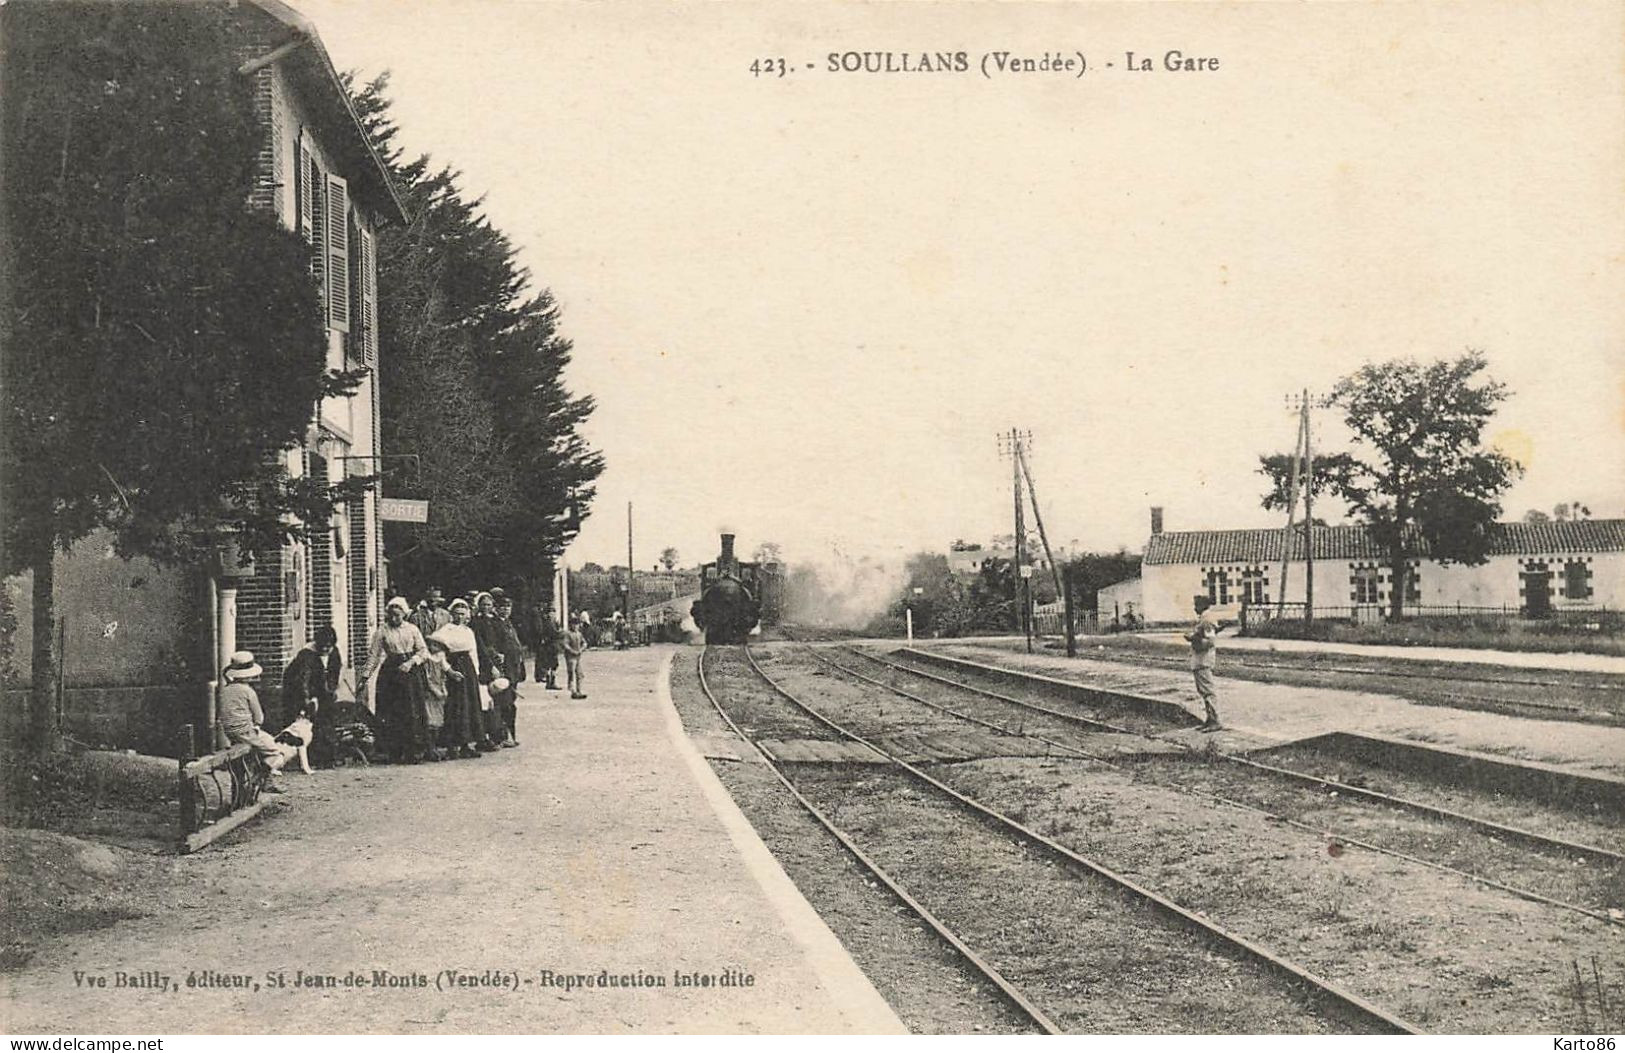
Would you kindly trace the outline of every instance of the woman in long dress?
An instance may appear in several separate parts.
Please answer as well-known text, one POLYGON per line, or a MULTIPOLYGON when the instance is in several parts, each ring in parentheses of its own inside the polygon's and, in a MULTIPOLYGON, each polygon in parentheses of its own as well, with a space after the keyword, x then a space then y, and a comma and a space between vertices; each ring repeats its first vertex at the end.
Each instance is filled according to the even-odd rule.
POLYGON ((470 625, 470 608, 466 601, 458 598, 449 605, 452 622, 436 630, 432 637, 445 647, 451 671, 457 673, 458 677, 447 677, 443 727, 439 744, 453 757, 481 757, 478 747, 483 738, 479 694, 480 672, 477 640, 470 625))
POLYGON ((481 710, 482 750, 494 750, 507 736, 495 694, 490 692, 489 685, 499 678, 507 678, 506 663, 507 656, 503 652, 503 628, 496 614, 494 598, 489 592, 481 592, 476 598, 474 615, 471 624, 477 643, 482 683, 486 685, 488 707, 481 710))
POLYGON ((423 679, 419 666, 428 659, 427 645, 418 629, 405 619, 410 610, 404 598, 396 597, 386 605, 384 625, 374 632, 369 649, 369 655, 360 677, 363 686, 375 673, 378 677, 376 688, 377 715, 382 726, 384 751, 390 760, 400 763, 417 763, 428 749, 423 679))

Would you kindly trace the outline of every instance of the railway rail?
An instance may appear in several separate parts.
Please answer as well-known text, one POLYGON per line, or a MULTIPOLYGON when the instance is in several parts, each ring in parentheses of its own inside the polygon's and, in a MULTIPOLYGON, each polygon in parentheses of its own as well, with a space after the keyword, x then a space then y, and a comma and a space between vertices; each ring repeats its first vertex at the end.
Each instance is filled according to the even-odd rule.
MULTIPOLYGON (((1472 816, 1263 763, 1218 750, 1204 750, 1201 755, 1279 776, 1287 776, 1301 783, 1471 827, 1487 833, 1529 842, 1553 851, 1595 859, 1610 864, 1625 864, 1625 856, 1607 849, 1553 838, 1472 816)), ((1452 874, 1533 901, 1571 911, 1617 926, 1625 926, 1625 920, 1595 909, 1572 903, 1349 835, 1331 832, 1223 795, 1178 787, 1171 788, 1229 806, 1265 815, 1272 820, 1346 844, 1452 874)), ((1023 700, 954 679, 886 660, 857 648, 844 647, 840 650, 908 675, 935 682, 1094 731, 1156 739, 1191 753, 1197 752, 1186 743, 1023 700)), ((1036 738, 1066 753, 1121 768, 1110 756, 1044 736, 1022 726, 1019 731, 930 700, 847 667, 810 648, 805 652, 831 668, 934 710, 995 731, 1036 738)))
POLYGON ((861 849, 850 836, 801 793, 778 765, 756 742, 746 734, 726 711, 712 690, 705 673, 705 658, 711 648, 701 648, 697 663, 697 673, 701 691, 718 715, 741 740, 749 744, 794 800, 843 846, 858 863, 878 880, 958 954, 972 970, 988 981, 1017 1013, 1029 1020, 1036 1029, 1046 1034, 1060 1034, 1062 1029, 995 968, 979 956, 933 913, 909 894, 889 873, 861 849))
MULTIPOLYGON (((1420 801, 1271 764, 1208 746, 1202 751, 1203 755, 1280 777, 1292 781, 1402 809, 1430 817, 1475 827, 1490 834, 1613 864, 1625 864, 1625 853, 1582 842, 1558 838, 1420 801)), ((1063 720, 1105 731, 1156 739, 1188 752, 1194 752, 1188 744, 1151 730, 1140 730, 1044 706, 910 666, 888 661, 852 648, 846 648, 853 653, 914 676, 931 680, 1063 720)))
MULTIPOLYGON (((1004 833, 1010 834, 1064 867, 1162 915, 1168 921, 1195 934, 1230 957, 1251 963, 1308 995, 1317 1004, 1348 1021, 1382 1033, 1416 1033, 1417 1028, 1397 1016, 1247 938, 1229 930, 1060 843, 988 805, 962 793, 872 741, 829 718, 787 690, 763 670, 746 644, 741 649, 751 669, 775 694, 840 737, 868 748, 912 781, 927 787, 941 800, 1004 833)), ((712 702, 721 712, 723 706, 708 692, 712 702)), ((791 781, 775 766, 782 782, 791 781)))

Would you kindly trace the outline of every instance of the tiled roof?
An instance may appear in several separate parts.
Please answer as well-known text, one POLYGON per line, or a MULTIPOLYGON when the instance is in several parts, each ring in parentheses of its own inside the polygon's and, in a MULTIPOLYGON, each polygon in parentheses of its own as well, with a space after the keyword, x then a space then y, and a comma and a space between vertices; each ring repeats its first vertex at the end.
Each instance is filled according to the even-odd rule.
MULTIPOLYGON (((1282 559, 1283 530, 1267 529, 1166 532, 1149 537, 1143 562, 1149 565, 1189 563, 1266 563, 1282 559)), ((1625 519, 1537 523, 1512 522, 1495 524, 1490 550, 1491 555, 1533 555, 1580 552, 1625 551, 1625 519)), ((1362 526, 1321 527, 1313 532, 1315 560, 1381 559, 1386 555, 1362 526)), ((1294 532, 1292 558, 1295 562, 1305 559, 1302 532, 1294 532)), ((1418 535, 1409 546, 1416 555, 1427 556, 1427 545, 1418 535)))

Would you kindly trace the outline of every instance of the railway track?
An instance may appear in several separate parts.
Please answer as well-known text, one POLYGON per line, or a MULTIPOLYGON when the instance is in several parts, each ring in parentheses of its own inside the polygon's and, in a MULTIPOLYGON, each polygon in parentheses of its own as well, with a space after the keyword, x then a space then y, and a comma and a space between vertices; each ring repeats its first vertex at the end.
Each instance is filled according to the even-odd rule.
POLYGON ((706 676, 705 659, 711 648, 701 648, 696 664, 700 689, 717 714, 741 740, 748 743, 798 805, 838 841, 861 866, 883 884, 901 902, 956 952, 971 970, 981 976, 1001 994, 1009 1006, 1042 1033, 1061 1034, 1060 1028, 997 970, 978 955, 926 907, 911 896, 884 868, 861 849, 850 836, 801 793, 780 767, 731 717, 715 695, 706 676))
MULTIPOLYGON (((779 697, 841 739, 858 744, 881 758, 889 770, 902 774, 910 784, 925 787, 933 799, 1005 836, 1012 838, 1069 875, 1154 914, 1227 957, 1255 967, 1309 1000, 1318 1012, 1359 1029, 1387 1033, 1416 1033, 1416 1028, 1395 1015, 1296 964, 1264 946, 1231 931, 1058 842, 1006 814, 951 787, 873 741, 832 720, 784 688, 761 668, 746 645, 741 650, 752 672, 779 697)), ((802 804, 855 855, 862 850, 797 790, 789 776, 758 746, 758 751, 802 804)), ((707 684, 706 695, 724 718, 745 740, 755 742, 745 735, 707 684)), ((939 919, 932 926, 966 955, 974 954, 961 938, 941 929, 939 919)), ((883 880, 901 897, 908 895, 889 875, 883 880)), ((1009 997, 1007 980, 997 985, 1009 997)), ((702 652, 700 664, 703 679, 705 657, 702 652)))
MULTIPOLYGON (((1607 849, 1554 838, 1472 816, 1287 769, 1212 749, 1200 751, 1203 760, 1216 760, 1384 807, 1411 811, 1497 837, 1523 841, 1565 856, 1577 856, 1613 866, 1625 864, 1625 855, 1607 849)), ((1353 836, 1335 833, 1230 797, 1177 786, 1167 786, 1178 792, 1192 794, 1235 808, 1260 813, 1275 821, 1353 846, 1445 872, 1533 901, 1567 910, 1613 925, 1625 927, 1623 918, 1353 836)), ((1199 752, 1182 741, 1020 699, 959 680, 906 666, 846 645, 840 650, 899 673, 940 684, 1010 707, 1087 730, 1154 739, 1189 753, 1199 752)), ((1118 767, 1112 756, 1036 733, 1024 724, 1016 729, 933 701, 838 663, 809 647, 803 651, 820 662, 844 674, 972 724, 1006 733, 1034 737, 1072 755, 1118 767)))

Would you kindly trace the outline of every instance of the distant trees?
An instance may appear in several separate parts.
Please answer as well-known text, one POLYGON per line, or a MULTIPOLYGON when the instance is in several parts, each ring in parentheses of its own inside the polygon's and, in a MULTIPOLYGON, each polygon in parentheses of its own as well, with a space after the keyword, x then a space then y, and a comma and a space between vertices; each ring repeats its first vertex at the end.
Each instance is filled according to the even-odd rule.
POLYGON ((753 561, 762 563, 777 562, 783 562, 782 546, 778 543, 773 541, 764 541, 755 548, 752 557, 753 561))
POLYGON ((1537 509, 1531 509, 1524 512, 1523 521, 1530 524, 1571 521, 1578 521, 1591 518, 1591 510, 1586 506, 1578 502, 1564 502, 1556 505, 1550 514, 1537 509))
POLYGON ((508 583, 543 590, 551 566, 576 532, 590 505, 604 460, 587 446, 578 429, 595 407, 590 397, 573 397, 561 378, 573 348, 559 330, 559 309, 548 290, 534 290, 510 240, 480 213, 481 200, 465 198, 456 172, 423 156, 407 161, 396 146, 385 73, 352 93, 356 109, 391 168, 414 215, 409 227, 384 232, 379 242, 382 432, 384 450, 419 455, 419 471, 390 477, 392 493, 429 499, 430 519, 423 525, 389 524, 387 531, 393 573, 405 583, 508 583))
POLYGON ((922 552, 908 558, 904 570, 904 585, 901 593, 893 602, 888 613, 895 620, 903 620, 905 609, 912 609, 916 634, 922 636, 959 636, 967 631, 972 620, 972 611, 963 590, 953 576, 946 557, 940 553, 922 552))
POLYGON ((661 552, 659 558, 659 563, 668 572, 674 571, 679 561, 679 551, 674 547, 666 547, 661 552))
POLYGON ((0 318, 4 421, 0 432, 4 573, 33 571, 32 737, 42 747, 56 744, 53 555, 96 529, 110 529, 119 552, 172 562, 201 560, 229 534, 251 551, 324 526, 334 504, 357 488, 289 479, 274 455, 300 442, 318 399, 352 391, 358 376, 327 372, 322 316, 309 272, 309 248, 269 213, 248 208, 265 133, 256 117, 249 83, 238 73, 226 6, 10 4, 0 11, 7 46, 4 66, 3 171, 9 266, 0 318))
MULTIPOLYGON (((1487 364, 1481 352, 1469 351, 1455 360, 1423 363, 1407 358, 1366 366, 1338 382, 1328 401, 1342 410, 1357 449, 1317 459, 1310 485, 1340 498, 1386 551, 1390 568, 1390 617, 1402 615, 1412 535, 1425 539, 1430 555, 1441 562, 1482 563, 1487 558, 1491 528, 1501 512, 1499 497, 1523 469, 1512 458, 1481 445, 1482 430, 1506 395, 1504 386, 1481 376, 1487 364)), ((1265 507, 1284 507, 1293 455, 1262 456, 1260 470, 1272 484, 1263 501, 1265 507)))

